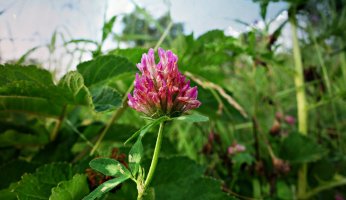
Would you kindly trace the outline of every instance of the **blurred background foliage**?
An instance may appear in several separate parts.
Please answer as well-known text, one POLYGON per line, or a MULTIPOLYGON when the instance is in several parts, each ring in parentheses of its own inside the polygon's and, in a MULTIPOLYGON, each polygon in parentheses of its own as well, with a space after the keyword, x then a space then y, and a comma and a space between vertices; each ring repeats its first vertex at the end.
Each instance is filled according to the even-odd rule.
MULTIPOLYGON (((266 9, 271 0, 255 0, 261 7, 261 15, 265 24, 263 29, 252 27, 237 37, 226 35, 222 30, 212 30, 198 37, 184 34, 184 24, 172 22, 169 12, 158 19, 154 18, 143 8, 136 6, 135 11, 121 18, 124 25, 121 35, 112 32, 117 15, 106 21, 102 29, 102 38, 97 41, 80 38, 67 39, 63 34, 55 32, 49 45, 31 48, 26 54, 9 64, 0 67, 0 166, 1 172, 0 199, 34 199, 32 195, 59 199, 68 189, 60 189, 73 185, 79 185, 72 200, 82 197, 106 178, 87 169, 89 161, 96 156, 106 156, 125 162, 129 148, 122 143, 148 121, 131 109, 127 108, 126 97, 131 88, 136 70, 135 65, 149 48, 170 49, 180 57, 178 63, 180 71, 199 87, 199 96, 202 106, 195 111, 211 118, 208 123, 171 122, 166 129, 159 168, 153 183, 157 199, 344 199, 346 195, 346 133, 346 51, 345 29, 346 25, 346 2, 342 0, 288 0, 287 18, 273 30, 271 24, 273 20, 266 19, 266 9), (293 25, 298 28, 307 116, 307 135, 301 134, 298 127, 300 122, 297 112, 299 103, 296 99, 297 87, 294 80, 297 76, 296 63, 291 49, 284 49, 278 41, 285 28, 293 25), (58 47, 77 61, 84 54, 91 54, 93 59, 78 65, 76 71, 67 73, 59 81, 54 70, 41 70, 43 64, 30 59, 30 54, 39 48, 48 48, 52 55, 58 47), (306 191, 298 195, 300 166, 306 166, 306 191), (104 50, 103 44, 108 39, 128 47, 104 50), (62 38, 62 44, 57 44, 57 37, 62 38), (39 190, 34 189, 33 183, 40 186, 39 190), (97 150, 94 155, 89 154, 92 149, 97 150), (39 66, 21 67, 28 64, 39 66)), ((103 199, 134 199, 136 195, 135 185, 126 182, 103 199)), ((155 129, 144 138, 146 164, 150 162, 155 140, 155 129)))

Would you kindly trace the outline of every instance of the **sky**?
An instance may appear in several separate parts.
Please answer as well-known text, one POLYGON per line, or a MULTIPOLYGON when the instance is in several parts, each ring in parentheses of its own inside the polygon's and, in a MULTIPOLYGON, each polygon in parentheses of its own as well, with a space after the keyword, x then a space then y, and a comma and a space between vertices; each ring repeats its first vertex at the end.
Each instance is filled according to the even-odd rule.
MULTIPOLYGON (((135 7, 133 2, 149 11, 154 17, 158 17, 170 10, 171 16, 174 22, 184 22, 186 34, 193 32, 196 37, 210 30, 215 29, 225 30, 225 33, 235 35, 246 30, 247 27, 234 20, 238 19, 251 24, 261 19, 259 13, 259 5, 249 0, 138 0, 29 0, 0 0, 0 62, 13 59, 17 59, 25 53, 31 48, 49 43, 54 32, 57 31, 64 34, 65 38, 79 38, 96 40, 101 37, 101 30, 104 20, 116 15, 120 16, 133 11, 135 7)), ((273 18, 288 6, 284 3, 273 3, 269 5, 267 19, 273 18)), ((37 59, 48 57, 49 52, 46 49, 42 48, 32 53, 31 57, 37 59)), ((114 32, 120 32, 122 27, 119 18, 114 28, 114 32)), ((108 43, 105 48, 114 48, 116 44, 108 43)), ((82 59, 90 59, 88 56, 82 59)))

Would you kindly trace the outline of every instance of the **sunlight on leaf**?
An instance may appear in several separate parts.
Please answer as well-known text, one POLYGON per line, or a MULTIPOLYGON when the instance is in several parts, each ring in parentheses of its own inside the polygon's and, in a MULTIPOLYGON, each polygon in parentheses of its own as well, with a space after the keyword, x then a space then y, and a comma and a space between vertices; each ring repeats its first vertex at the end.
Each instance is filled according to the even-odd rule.
POLYGON ((185 115, 175 118, 172 119, 175 120, 176 120, 188 122, 204 122, 209 121, 209 118, 205 116, 196 114, 193 114, 189 115, 185 115))
POLYGON ((131 174, 127 168, 122 164, 118 161, 114 159, 108 158, 97 158, 93 160, 92 159, 89 164, 91 168, 107 176, 119 176, 123 175, 124 176, 128 176, 131 174))

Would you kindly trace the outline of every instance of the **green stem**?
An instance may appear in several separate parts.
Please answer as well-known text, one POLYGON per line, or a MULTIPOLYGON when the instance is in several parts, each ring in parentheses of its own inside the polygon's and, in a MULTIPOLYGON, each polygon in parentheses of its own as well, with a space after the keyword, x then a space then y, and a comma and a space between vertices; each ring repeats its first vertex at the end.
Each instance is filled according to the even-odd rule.
POLYGON ((327 68, 324 61, 322 57, 322 54, 319 46, 314 35, 312 34, 314 34, 311 29, 311 37, 313 41, 317 56, 318 60, 320 63, 322 69, 323 77, 325 83, 327 88, 328 93, 332 93, 331 88, 330 80, 328 75, 327 68))
MULTIPOLYGON (((310 27, 311 37, 313 41, 317 56, 321 66, 325 84, 327 88, 327 92, 330 98, 332 98, 334 95, 334 91, 333 93, 326 65, 323 59, 321 49, 317 42, 316 38, 313 33, 312 28, 311 29, 310 27)), ((331 101, 331 107, 333 116, 336 126, 338 137, 338 141, 340 144, 342 143, 340 135, 339 135, 341 131, 340 128, 338 121, 339 121, 338 116, 336 110, 337 109, 335 103, 335 101, 331 101)))
POLYGON ((173 25, 173 23, 171 20, 170 22, 165 30, 161 36, 159 40, 155 46, 155 48, 154 46, 155 52, 162 43, 169 33, 169 32, 173 25))
POLYGON ((255 142, 254 143, 255 151, 255 155, 256 161, 259 161, 260 159, 260 148, 259 143, 258 128, 258 123, 255 117, 252 117, 252 125, 255 142))
POLYGON ((293 49, 295 68, 295 75, 294 79, 296 88, 296 95, 298 107, 299 132, 304 135, 308 134, 307 133, 307 117, 305 89, 304 83, 303 68, 303 67, 299 45, 297 33, 295 16, 291 16, 290 20, 291 24, 292 35, 293 45, 293 49))
POLYGON ((66 111, 66 107, 68 106, 65 105, 62 110, 62 112, 58 119, 54 128, 51 134, 50 135, 50 140, 53 141, 55 140, 58 134, 60 128, 64 119, 66 111))
POLYGON ((134 85, 132 84, 127 91, 124 96, 122 100, 122 107, 120 108, 115 112, 114 113, 111 118, 106 125, 102 130, 98 139, 95 144, 90 153, 90 156, 92 156, 97 150, 104 137, 113 123, 120 117, 127 108, 128 107, 127 102, 127 94, 133 89, 134 85))
POLYGON ((307 190, 307 164, 302 164, 302 165, 298 172, 298 199, 302 199, 305 195, 307 190))
MULTIPOLYGON (((299 132, 303 135, 307 135, 308 131, 307 120, 307 109, 305 91, 303 71, 303 66, 302 62, 297 33, 297 24, 295 16, 295 12, 293 11, 290 16, 290 22, 292 34, 293 50, 295 69, 295 75, 294 79, 295 83, 298 114, 298 128, 299 132)), ((298 198, 304 196, 307 189, 307 178, 306 180, 307 172, 307 165, 304 163, 298 173, 298 198)))
POLYGON ((325 190, 328 190, 332 188, 344 185, 346 185, 346 179, 344 178, 341 179, 341 180, 330 182, 325 184, 318 187, 317 187, 306 194, 303 198, 304 199, 309 199, 313 196, 325 190))
POLYGON ((153 177, 154 173, 156 169, 157 164, 160 151, 162 142, 163 135, 163 131, 164 123, 166 122, 161 122, 160 125, 157 138, 155 147, 153 156, 150 167, 147 177, 145 181, 143 192, 142 196, 143 195, 150 184, 151 181, 153 177))

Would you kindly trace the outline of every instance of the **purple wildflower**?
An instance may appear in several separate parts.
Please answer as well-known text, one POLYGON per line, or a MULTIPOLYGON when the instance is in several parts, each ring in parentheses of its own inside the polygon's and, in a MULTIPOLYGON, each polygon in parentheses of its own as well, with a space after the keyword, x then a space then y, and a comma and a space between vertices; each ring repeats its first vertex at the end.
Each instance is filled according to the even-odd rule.
POLYGON ((229 146, 227 150, 229 155, 234 155, 238 153, 244 152, 246 149, 246 147, 245 146, 240 144, 234 143, 233 145, 229 146))
POLYGON ((133 96, 128 93, 128 105, 134 109, 150 117, 155 118, 166 115, 173 117, 178 116, 187 111, 199 107, 202 103, 196 99, 198 94, 197 87, 190 87, 190 81, 186 80, 185 76, 180 73, 177 65, 178 57, 170 51, 165 51, 159 47, 158 52, 160 60, 158 64, 155 63, 154 50, 150 49, 148 53, 142 55, 141 63, 136 65, 142 74, 136 74, 136 78, 134 84, 134 89, 133 96))
POLYGON ((285 122, 290 125, 294 125, 295 123, 295 118, 292 116, 289 115, 285 117, 285 122))

